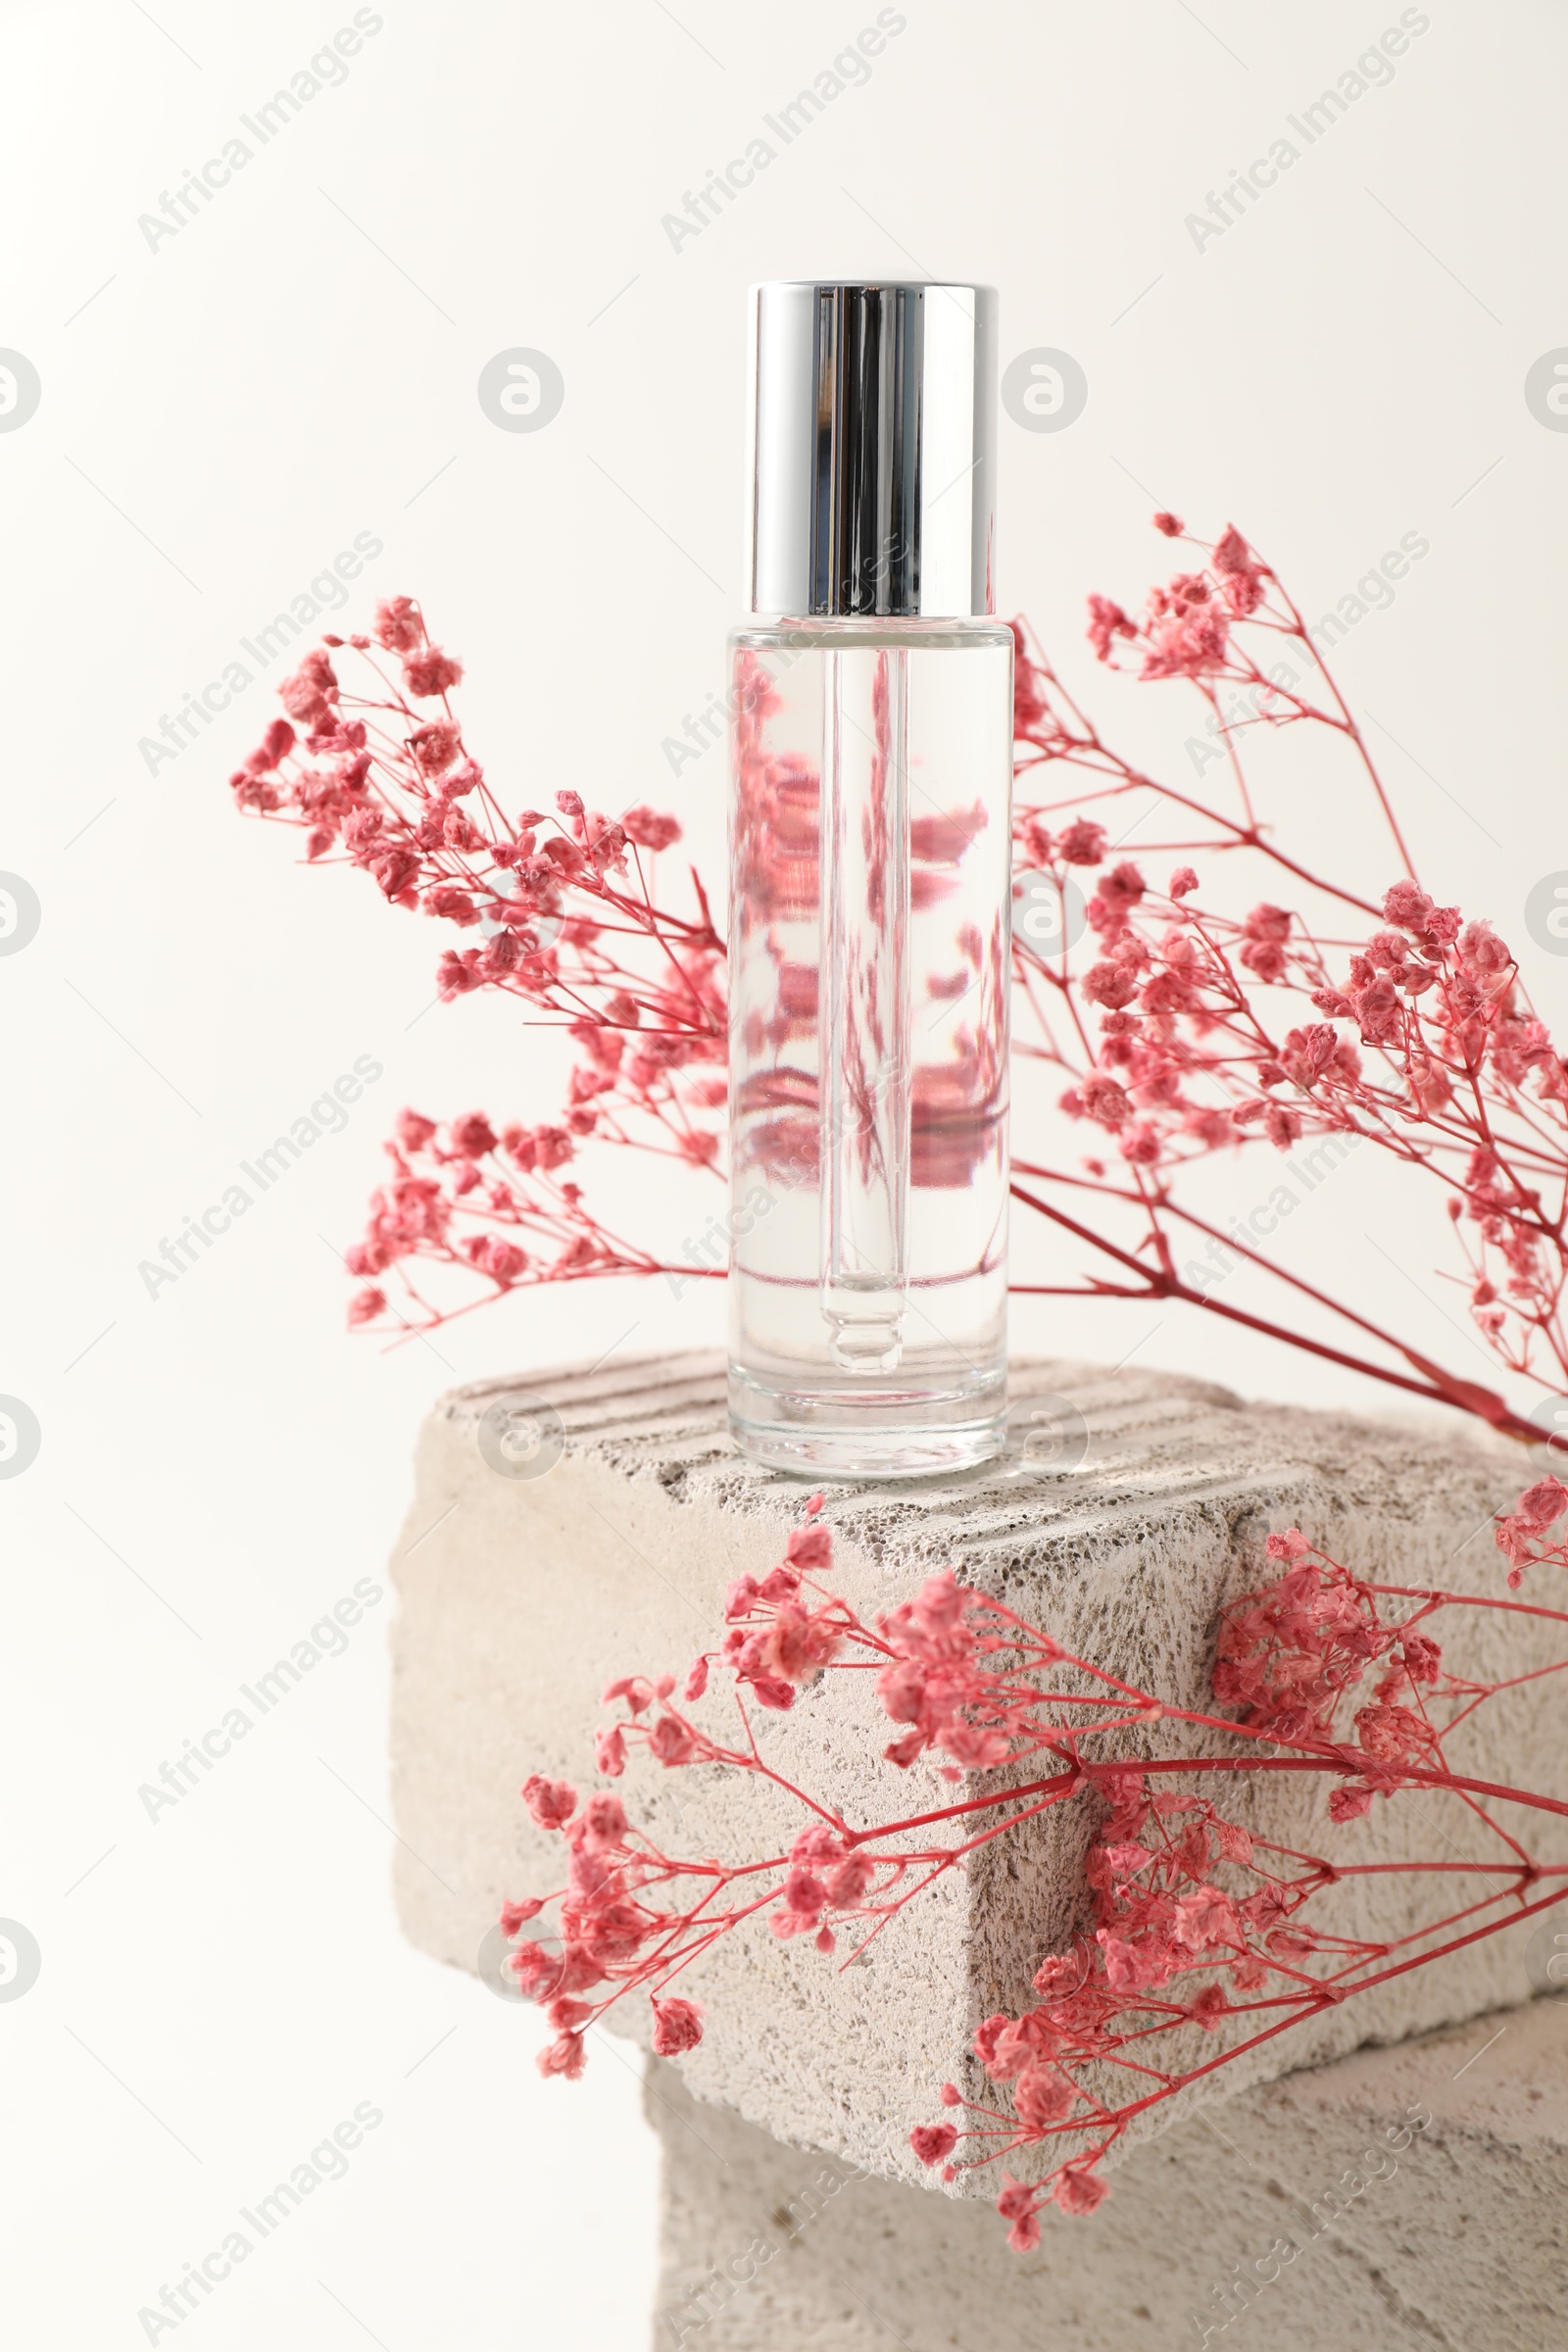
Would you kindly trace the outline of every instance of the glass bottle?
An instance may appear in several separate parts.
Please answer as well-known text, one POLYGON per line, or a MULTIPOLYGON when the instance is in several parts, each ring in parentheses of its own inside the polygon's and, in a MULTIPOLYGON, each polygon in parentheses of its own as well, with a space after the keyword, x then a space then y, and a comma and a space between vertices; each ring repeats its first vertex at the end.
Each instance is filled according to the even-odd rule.
POLYGON ((730 1145, 730 1423, 740 1448, 775 1466, 875 1478, 919 1476, 984 1460, 1000 1448, 1005 1416, 1009 921, 1013 637, 991 614, 995 297, 973 286, 786 283, 753 289, 749 584, 754 619, 731 635, 730 1145))

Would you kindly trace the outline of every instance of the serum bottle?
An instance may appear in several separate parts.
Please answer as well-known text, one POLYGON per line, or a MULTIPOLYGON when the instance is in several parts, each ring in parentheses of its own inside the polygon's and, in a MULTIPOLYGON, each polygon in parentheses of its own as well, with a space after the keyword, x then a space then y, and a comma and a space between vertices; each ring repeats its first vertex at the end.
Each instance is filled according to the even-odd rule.
POLYGON ((750 337, 748 582, 752 619, 731 634, 730 984, 730 1421, 738 1447, 774 1467, 882 1479, 928 1475, 982 1461, 1001 1448, 1005 1411, 1012 633, 992 616, 996 296, 968 284, 780 282, 753 288, 750 337))

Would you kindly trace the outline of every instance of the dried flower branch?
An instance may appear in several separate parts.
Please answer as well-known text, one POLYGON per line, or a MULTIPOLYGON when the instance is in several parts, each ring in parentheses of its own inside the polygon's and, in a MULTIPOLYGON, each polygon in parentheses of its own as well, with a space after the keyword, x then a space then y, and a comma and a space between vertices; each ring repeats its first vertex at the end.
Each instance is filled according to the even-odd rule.
POLYGON ((393 1173, 372 1200, 366 1238, 347 1253, 351 1272, 373 1280, 352 1301, 350 1321, 433 1325, 512 1288, 562 1279, 666 1270, 660 1257, 603 1228, 564 1170, 587 1136, 714 1169, 720 1147, 713 1114, 725 1100, 722 953, 700 879, 690 874, 695 912, 679 915, 656 894, 656 858, 681 837, 675 818, 639 805, 613 819, 587 810, 577 793, 558 792, 554 813, 524 808, 510 816, 466 745, 449 698, 463 667, 430 640, 417 605, 402 596, 377 607, 373 637, 328 638, 279 689, 286 712, 230 781, 240 809, 304 828, 311 863, 351 862, 370 875, 390 904, 485 934, 484 945, 443 951, 435 978, 444 1000, 493 986, 565 1029, 583 1054, 557 1120, 496 1127, 479 1111, 438 1125, 407 1110, 388 1149, 393 1173), (458 1310, 425 1300, 410 1269, 421 1260, 477 1273, 491 1285, 458 1310), (364 692, 340 683, 332 658, 347 650, 362 658, 364 692), (395 1270, 414 1314, 390 1307, 379 1278, 395 1270))
MULTIPOLYGON (((1115 754, 1019 631, 1017 844, 1027 867, 1054 883, 1065 910, 1075 866, 1098 875, 1084 914, 1095 945, 1088 965, 1014 940, 1020 995, 1017 1054, 1051 1064, 1070 1078, 1060 1107, 1101 1132, 1124 1171, 1114 1180, 1097 1152, 1072 1170, 1015 1159, 1019 1200, 1114 1261, 1118 1274, 1070 1287, 1101 1295, 1182 1298, 1528 1438, 1538 1435, 1493 1392, 1449 1374, 1350 1307, 1195 1213, 1182 1198, 1183 1173, 1215 1151, 1268 1145, 1282 1154, 1316 1137, 1370 1143, 1447 1188, 1477 1332, 1508 1370, 1568 1387, 1561 1294, 1568 1269, 1568 1070, 1525 996, 1514 958, 1489 923, 1438 905, 1418 884, 1384 783, 1296 605, 1237 531, 1228 529, 1196 568, 1153 591, 1139 621, 1101 596, 1092 599, 1091 638, 1102 662, 1135 652, 1144 680, 1184 679, 1211 713, 1208 753, 1232 787, 1231 807, 1157 782, 1115 754), (1406 873, 1375 906, 1287 856, 1260 819, 1239 748, 1250 732, 1307 724, 1348 744, 1406 873), (1177 1269, 1177 1250, 1199 1238, 1254 1265, 1403 1358, 1407 1372, 1259 1318, 1213 1295, 1213 1263, 1177 1269), (1383 919, 1368 935, 1336 940, 1268 899, 1239 916, 1203 905, 1192 858, 1253 851, 1329 907, 1383 919), (1193 830, 1139 854, 1180 856, 1161 895, 1131 860, 1108 865, 1105 828, 1082 808, 1150 796, 1193 830), (1067 1189, 1130 1213, 1126 1242, 1061 1207, 1067 1189), (1059 802, 1030 804, 1029 783, 1056 764, 1092 783, 1059 802)), ((1166 536, 1183 534, 1177 517, 1162 515, 1166 536)))
MULTIPOLYGON (((972 2101, 949 2082, 939 2096, 951 2119, 914 2126, 911 2148, 950 2181, 961 2171, 1027 2164, 1030 2179, 1004 2168, 997 2202, 1015 2251, 1034 2247, 1046 2206, 1087 2215, 1109 2193, 1100 2165, 1139 2118, 1293 2026, 1568 1898, 1568 1865, 1537 1861, 1496 1810, 1568 1816, 1568 1803, 1464 1774, 1445 1743, 1501 1689, 1455 1672, 1430 1629, 1439 1614, 1525 1604, 1373 1585, 1289 1530, 1266 1543, 1279 1579, 1229 1603, 1220 1621, 1212 1711, 1187 1710, 1117 1679, 946 1572, 870 1626, 825 1585, 833 1550, 816 1496, 772 1573, 731 1586, 723 1645, 694 1662, 677 1705, 673 1676, 613 1680, 603 1698, 623 1711, 596 1739, 597 1770, 617 1781, 637 1748, 666 1771, 696 1765, 760 1776, 783 1791, 807 1818, 787 1851, 724 1859, 669 1855, 630 1822, 620 1796, 532 1775, 521 1792, 534 1820, 568 1847, 565 1885, 504 1909, 511 1971, 556 2031, 538 2062, 545 2075, 582 2073, 587 2027, 632 1993, 649 1995, 656 2052, 675 2056, 703 2039, 703 2008, 675 1985, 723 1937, 761 1926, 848 1965, 925 1890, 983 1847, 1053 1808, 1090 1805, 1096 1822, 1086 1872, 1093 1917, 1069 1950, 1044 1955, 1033 1979, 1038 2004, 983 2021, 972 2047, 994 2092, 972 2101), (866 1670, 897 1735, 882 1753, 895 1772, 931 1753, 951 1783, 1006 1764, 1016 1777, 1004 1790, 858 1825, 781 1777, 762 1757, 747 1705, 782 1712, 822 1675, 866 1670), (1329 1821, 1344 1825, 1408 1790, 1457 1792, 1496 1842, 1479 1859, 1334 1861, 1257 1838, 1238 1817, 1250 1776, 1284 1772, 1327 1780, 1329 1821), (1313 1917, 1314 1900, 1346 1878, 1415 1873, 1439 1889, 1418 1932, 1384 1942, 1345 1936, 1313 1917), (725 1742, 691 1718, 714 1669, 730 1680, 741 1736, 725 1742), (1126 1743, 1155 1722, 1192 1726, 1203 1752, 1128 1756, 1126 1743), (1193 2064, 1164 2051, 1173 2034, 1195 2025, 1221 2039, 1215 2055, 1193 2064), (555 1922, 522 1935, 549 1908, 555 1922)), ((1497 1526, 1504 1553, 1568 1565, 1568 1539, 1543 1541, 1568 1508, 1568 1489, 1548 1480, 1497 1526)), ((1568 1629, 1568 1610, 1530 1610, 1568 1629)), ((1529 1678, 1568 1671, 1566 1654, 1529 1678)))

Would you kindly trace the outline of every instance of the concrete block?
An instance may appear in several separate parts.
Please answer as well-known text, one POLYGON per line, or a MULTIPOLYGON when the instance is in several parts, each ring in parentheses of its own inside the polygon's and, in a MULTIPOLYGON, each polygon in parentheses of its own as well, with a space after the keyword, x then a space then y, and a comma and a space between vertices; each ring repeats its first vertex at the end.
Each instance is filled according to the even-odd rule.
POLYGON ((936 2198, 779 2141, 726 2110, 696 2101, 671 2065, 651 2060, 646 2110, 661 2138, 662 2273, 652 2337, 655 2352, 774 2352, 784 2345, 846 2352, 1345 2352, 1366 2345, 1453 2352, 1548 2352, 1568 2338, 1568 2004, 1544 2000, 1290 2076, 1186 2117, 1116 2169, 1111 2197, 1087 2221, 1049 2214, 1038 2251, 1021 2259, 1006 2252, 998 2216, 973 2204, 936 2198))
MULTIPOLYGON (((612 1674, 678 1671, 716 1636, 725 1585, 741 1571, 766 1572, 800 1515, 804 1485, 739 1460, 724 1436, 722 1362, 707 1356, 610 1365, 465 1388, 439 1400, 420 1435, 416 1493, 398 1550, 394 1745, 399 1898, 408 1935, 442 1959, 474 1970, 503 1899, 556 1883, 560 1846, 534 1831, 516 1792, 531 1770, 587 1781, 599 1690, 612 1674), (531 1462, 497 1456, 496 1420, 519 1390, 559 1414, 560 1435, 531 1462)), ((1038 1362, 1012 1369, 1014 1443, 996 1464, 913 1485, 827 1489, 840 1588, 869 1618, 945 1564, 1103 1665, 1181 1703, 1207 1704, 1213 1620, 1221 1600, 1265 1579, 1264 1535, 1294 1522, 1338 1556, 1393 1582, 1505 1591, 1488 1522, 1531 1475, 1522 1453, 1465 1433, 1240 1403, 1222 1390, 1153 1372, 1038 1362)), ((980 2086, 968 2042, 981 2016, 1027 2002, 1031 1972, 1082 1920, 1083 1807, 1013 1833, 920 1897, 851 1970, 760 1932, 727 1940, 682 1983, 708 2009, 705 2041, 682 2062, 689 2088, 773 2132, 888 2177, 931 2182, 906 2146, 945 2077, 980 2086)), ((1213 2080, 1214 2096, 1311 2061, 1460 2021, 1529 1994, 1518 1930, 1483 1942, 1278 2037, 1213 2080)), ((878 1760, 889 1731, 863 1677, 832 1675, 759 1729, 770 1761, 859 1824, 964 1796, 924 1764, 902 1776, 878 1760)), ((1257 1834, 1345 1860, 1500 1853, 1500 1841, 1456 1796, 1406 1796, 1341 1830, 1327 1823, 1318 1776, 1272 1775, 1234 1804, 1257 1834)), ((746 1856, 783 1847, 801 1816, 756 1780, 636 1763, 618 1788, 667 1850, 746 1856)), ((1476 1774, 1568 1796, 1559 1683, 1549 1678, 1490 1702, 1463 1735, 1455 1759, 1476 1774)), ((1471 1670, 1491 1678, 1527 1670, 1563 1646, 1534 1620, 1476 1611, 1437 1629, 1471 1670)), ((1406 1877, 1346 1880, 1314 1914, 1345 1933, 1394 1937, 1418 1926, 1432 1884, 1406 1877)), ((1527 1835, 1543 1859, 1566 1859, 1564 1828, 1532 1816, 1527 1835)), ((629 2032, 647 2031, 641 1997, 612 2015, 629 2032)), ((1193 2027, 1193 2060, 1214 2054, 1193 2027)))

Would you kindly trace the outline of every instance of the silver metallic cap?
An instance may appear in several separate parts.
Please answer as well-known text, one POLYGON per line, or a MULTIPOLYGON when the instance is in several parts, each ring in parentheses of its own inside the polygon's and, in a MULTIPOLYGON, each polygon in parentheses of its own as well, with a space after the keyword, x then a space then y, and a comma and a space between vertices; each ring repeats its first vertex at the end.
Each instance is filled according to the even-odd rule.
POLYGON ((993 289, 970 285, 890 282, 849 284, 786 281, 752 288, 749 400, 749 501, 746 577, 751 611, 779 615, 957 616, 992 612, 996 379, 996 297, 993 289))

